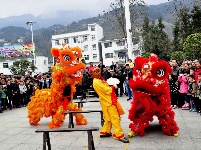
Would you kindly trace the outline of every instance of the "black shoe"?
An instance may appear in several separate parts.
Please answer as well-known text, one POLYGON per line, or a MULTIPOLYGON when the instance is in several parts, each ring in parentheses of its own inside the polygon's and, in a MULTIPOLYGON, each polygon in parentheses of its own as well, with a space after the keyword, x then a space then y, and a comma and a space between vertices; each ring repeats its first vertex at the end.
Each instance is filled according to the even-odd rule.
POLYGON ((1 111, 0 109, 0 113, 3 113, 2 109, 1 111))
POLYGON ((123 139, 120 139, 118 140, 124 143, 129 143, 129 141, 125 136, 123 139))
POLYGON ((133 98, 128 98, 127 101, 131 100, 133 98))
POLYGON ((108 133, 104 134, 106 135, 100 135, 100 138, 109 137, 113 136, 112 135, 108 133))

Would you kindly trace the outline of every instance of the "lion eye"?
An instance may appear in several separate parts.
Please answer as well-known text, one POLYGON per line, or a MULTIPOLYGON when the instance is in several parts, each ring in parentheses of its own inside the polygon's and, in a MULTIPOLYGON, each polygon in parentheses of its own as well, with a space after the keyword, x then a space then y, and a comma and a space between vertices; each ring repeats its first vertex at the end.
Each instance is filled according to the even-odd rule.
POLYGON ((65 61, 68 61, 72 58, 68 55, 64 55, 63 58, 65 61))
POLYGON ((164 76, 165 72, 164 69, 159 69, 157 72, 157 76, 160 77, 164 76))

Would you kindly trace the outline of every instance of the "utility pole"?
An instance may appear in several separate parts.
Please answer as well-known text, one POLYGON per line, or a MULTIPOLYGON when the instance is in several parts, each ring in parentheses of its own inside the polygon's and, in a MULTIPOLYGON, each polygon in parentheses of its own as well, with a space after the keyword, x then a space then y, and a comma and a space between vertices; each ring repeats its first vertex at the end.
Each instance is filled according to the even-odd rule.
POLYGON ((33 24, 37 22, 30 21, 25 24, 30 25, 31 29, 32 37, 32 46, 33 50, 32 48, 34 60, 34 65, 36 65, 36 61, 35 50, 35 45, 33 39, 33 24))
POLYGON ((132 36, 131 24, 130 17, 130 12, 129 7, 130 3, 129 0, 124 0, 125 12, 126 25, 127 37, 128 54, 129 60, 130 58, 133 62, 133 55, 132 50, 133 52, 132 36))

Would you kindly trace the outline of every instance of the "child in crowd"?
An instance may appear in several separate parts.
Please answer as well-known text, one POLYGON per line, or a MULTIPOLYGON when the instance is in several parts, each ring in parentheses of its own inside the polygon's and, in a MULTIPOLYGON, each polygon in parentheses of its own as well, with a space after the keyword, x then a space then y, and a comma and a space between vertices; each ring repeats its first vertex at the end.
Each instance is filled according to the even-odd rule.
POLYGON ((191 75, 195 76, 195 69, 194 68, 190 68, 190 74, 188 75, 191 75))
POLYGON ((31 95, 35 95, 36 90, 39 90, 40 88, 40 87, 37 82, 34 84, 33 90, 33 94, 31 95))
POLYGON ((190 107, 191 105, 190 112, 196 112, 196 108, 194 98, 195 98, 196 88, 195 78, 194 75, 189 75, 188 80, 188 92, 187 96, 189 101, 190 101, 190 107))
POLYGON ((201 115, 201 73, 198 74, 197 86, 195 100, 196 108, 199 114, 200 113, 201 115))
POLYGON ((188 71, 186 70, 184 70, 182 75, 181 73, 178 78, 179 84, 180 82, 179 97, 180 97, 178 103, 178 107, 181 108, 182 106, 182 109, 189 109, 189 103, 184 100, 186 100, 186 96, 188 92, 188 77, 187 79, 188 75, 188 71))
POLYGON ((178 81, 175 82, 172 77, 172 75, 169 75, 169 83, 170 89, 171 103, 171 107, 174 109, 176 109, 178 104, 179 88, 178 81))

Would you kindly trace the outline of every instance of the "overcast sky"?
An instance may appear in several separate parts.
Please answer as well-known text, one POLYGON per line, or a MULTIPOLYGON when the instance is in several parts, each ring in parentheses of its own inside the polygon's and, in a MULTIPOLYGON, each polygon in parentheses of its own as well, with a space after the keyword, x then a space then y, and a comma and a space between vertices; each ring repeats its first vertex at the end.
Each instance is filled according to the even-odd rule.
MULTIPOLYGON (((60 10, 76 10, 85 11, 89 13, 90 15, 95 16, 103 12, 103 10, 107 10, 109 7, 110 3, 116 1, 114 0, 0 0, 0 10, 1 10, 0 14, 0 18, 4 18, 10 16, 16 16, 29 13, 34 15, 35 16, 42 15, 46 17, 49 16, 51 11, 52 15, 56 12, 60 10)), ((143 0, 149 5, 153 5, 166 2, 169 0, 143 0)))

